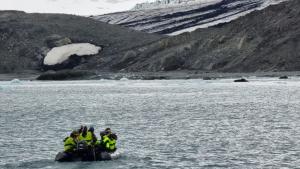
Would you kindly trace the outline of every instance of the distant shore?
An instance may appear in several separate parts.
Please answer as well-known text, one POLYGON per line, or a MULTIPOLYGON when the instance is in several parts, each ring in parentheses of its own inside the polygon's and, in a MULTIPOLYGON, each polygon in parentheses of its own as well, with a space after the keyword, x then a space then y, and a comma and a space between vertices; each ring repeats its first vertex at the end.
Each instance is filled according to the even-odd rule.
POLYGON ((182 79, 202 79, 209 80, 213 79, 232 78, 247 78, 255 76, 258 77, 272 77, 293 76, 300 76, 300 71, 282 72, 263 72, 241 73, 234 73, 214 72, 192 71, 180 71, 158 72, 103 72, 81 71, 65 71, 61 72, 57 72, 45 73, 41 74, 36 72, 26 73, 2 74, 0 74, 0 81, 9 81, 14 79, 34 81, 39 79, 42 80, 98 80, 102 79, 113 80, 127 79, 132 80, 161 80, 182 79))

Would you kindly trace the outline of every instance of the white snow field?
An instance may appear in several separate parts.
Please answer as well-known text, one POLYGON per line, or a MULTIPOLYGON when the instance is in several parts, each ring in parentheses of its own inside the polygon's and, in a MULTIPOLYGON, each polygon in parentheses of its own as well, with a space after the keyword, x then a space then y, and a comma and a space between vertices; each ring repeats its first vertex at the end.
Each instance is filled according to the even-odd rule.
POLYGON ((44 59, 44 64, 47 65, 54 65, 59 64, 67 60, 70 56, 75 55, 75 54, 79 56, 92 55, 98 54, 101 49, 102 48, 89 43, 73 43, 75 44, 71 44, 53 48, 49 51, 44 59))

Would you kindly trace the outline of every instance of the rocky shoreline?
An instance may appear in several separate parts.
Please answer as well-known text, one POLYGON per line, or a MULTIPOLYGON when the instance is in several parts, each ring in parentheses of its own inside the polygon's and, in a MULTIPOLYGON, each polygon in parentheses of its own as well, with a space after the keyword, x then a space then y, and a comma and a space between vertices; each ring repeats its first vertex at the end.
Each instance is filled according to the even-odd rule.
POLYGON ((240 78, 261 77, 272 77, 276 78, 285 77, 293 77, 300 76, 300 71, 286 72, 263 72, 241 73, 234 73, 212 72, 190 71, 181 71, 159 72, 108 72, 86 71, 73 71, 75 70, 70 71, 66 70, 67 71, 53 72, 47 72, 41 75, 36 72, 24 73, 4 74, 0 74, 0 81, 10 81, 14 79, 24 80, 29 81, 36 81, 40 80, 44 81, 67 80, 99 80, 103 79, 110 80, 163 80, 188 79, 198 79, 209 80, 229 78, 236 78, 236 79, 240 78))

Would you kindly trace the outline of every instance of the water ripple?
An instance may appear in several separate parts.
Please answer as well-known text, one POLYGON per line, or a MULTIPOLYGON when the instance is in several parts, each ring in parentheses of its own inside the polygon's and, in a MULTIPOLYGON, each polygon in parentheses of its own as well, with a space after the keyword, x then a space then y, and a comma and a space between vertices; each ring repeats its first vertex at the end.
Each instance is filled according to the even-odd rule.
POLYGON ((56 82, 22 82, 22 85, 14 85, 7 82, 0 82, 0 134, 4 137, 0 137, 0 168, 15 169, 39 168, 48 169, 115 168, 207 168, 297 168, 300 164, 300 128, 299 119, 300 99, 299 78, 283 82, 273 79, 258 79, 246 84, 238 84, 228 80, 217 80, 207 83, 201 80, 139 81, 104 81, 56 82), (93 125, 96 129, 96 133, 108 126, 119 134, 118 146, 123 155, 120 159, 106 162, 82 163, 57 163, 53 161, 57 152, 63 149, 63 140, 71 131, 81 124, 93 125))

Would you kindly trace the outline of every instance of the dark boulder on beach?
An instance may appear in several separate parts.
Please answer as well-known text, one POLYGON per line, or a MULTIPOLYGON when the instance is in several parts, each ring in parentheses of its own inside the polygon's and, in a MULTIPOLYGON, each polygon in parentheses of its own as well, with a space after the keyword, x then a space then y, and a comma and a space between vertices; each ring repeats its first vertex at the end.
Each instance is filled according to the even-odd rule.
POLYGON ((279 77, 279 79, 288 79, 290 77, 286 76, 283 76, 279 77))
POLYGON ((243 78, 239 79, 233 81, 235 82, 249 82, 249 81, 243 78))
POLYGON ((72 70, 64 70, 60 71, 48 71, 44 73, 37 77, 37 80, 74 80, 87 79, 91 78, 97 75, 94 72, 90 71, 72 70))
POLYGON ((204 77, 201 79, 206 80, 212 80, 212 78, 210 77, 204 77))

